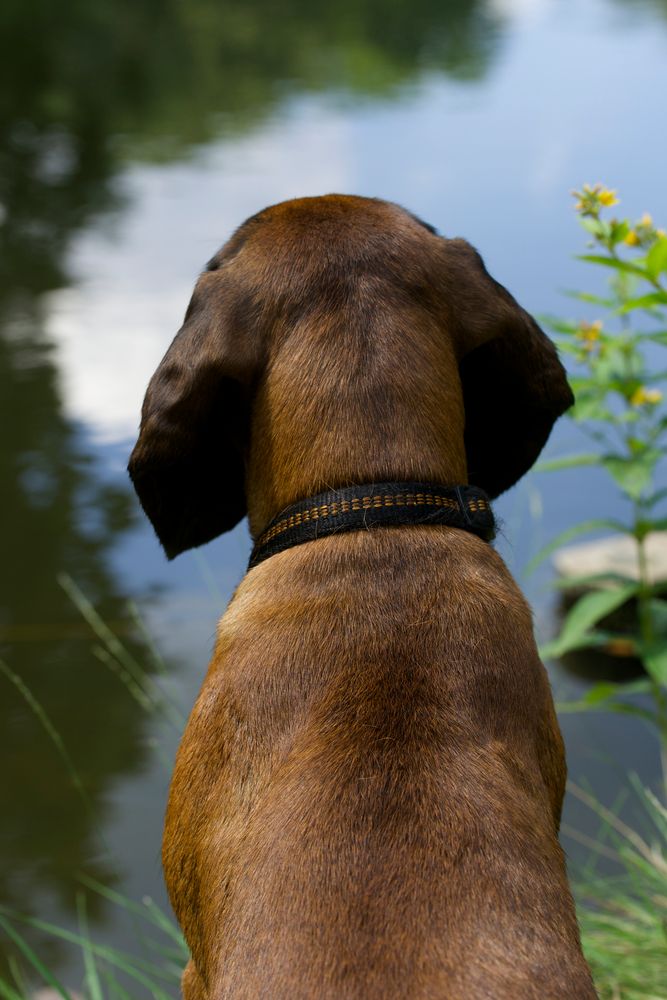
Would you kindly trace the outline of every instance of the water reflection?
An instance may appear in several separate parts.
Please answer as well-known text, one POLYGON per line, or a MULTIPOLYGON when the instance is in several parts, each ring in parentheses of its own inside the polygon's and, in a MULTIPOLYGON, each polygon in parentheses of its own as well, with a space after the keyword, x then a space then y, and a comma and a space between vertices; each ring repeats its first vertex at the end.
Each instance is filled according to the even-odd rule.
MULTIPOLYGON (((64 416, 50 349, 41 333, 38 305, 32 304, 10 323, 4 310, 4 337, 0 338, 0 468, 3 522, 0 591, 0 638, 5 659, 26 682, 62 734, 95 802, 112 774, 138 765, 141 756, 135 744, 140 724, 138 711, 116 679, 91 664, 90 636, 56 578, 65 569, 110 618, 120 618, 123 598, 107 562, 110 549, 132 523, 134 512, 127 489, 103 480, 92 455, 82 446, 76 429, 64 416)), ((25 873, 38 857, 39 871, 31 870, 37 882, 66 890, 63 882, 92 850, 90 819, 73 796, 60 762, 38 723, 18 694, 3 679, 0 703, 0 754, 12 764, 4 770, 0 791, 2 823, 5 894, 25 902, 25 873), (19 875, 22 887, 18 894, 10 890, 19 875)))
POLYGON ((425 68, 438 68, 466 81, 480 76, 489 64, 499 36, 499 21, 481 1, 346 2, 326 9, 298 0, 279 5, 270 2, 162 4, 155 1, 71 4, 55 12, 48 4, 28 5, 10 1, 0 12, 0 30, 6 46, 0 66, 0 463, 3 523, 0 640, 2 654, 15 672, 23 678, 60 733, 86 787, 90 808, 84 807, 38 720, 14 688, 0 678, 0 752, 8 763, 0 788, 3 869, 0 873, 0 897, 12 907, 40 913, 51 893, 64 911, 72 907, 74 878, 82 868, 107 881, 115 875, 98 834, 105 821, 105 799, 116 777, 136 772, 146 760, 142 711, 114 676, 94 660, 80 616, 55 580, 66 569, 108 620, 125 619, 123 590, 111 565, 111 553, 131 527, 136 508, 124 482, 107 476, 80 427, 66 415, 56 357, 48 335, 49 303, 44 295, 72 283, 68 250, 74 235, 124 204, 114 181, 130 156, 167 160, 223 131, 243 129, 267 113, 288 93, 336 88, 372 95, 384 95, 425 68))

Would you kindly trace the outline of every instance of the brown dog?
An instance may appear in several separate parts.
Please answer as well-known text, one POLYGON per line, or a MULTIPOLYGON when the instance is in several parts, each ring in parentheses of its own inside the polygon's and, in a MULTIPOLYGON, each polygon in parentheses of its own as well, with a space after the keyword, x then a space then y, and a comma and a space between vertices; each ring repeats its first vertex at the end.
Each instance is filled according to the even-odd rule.
MULTIPOLYGON (((186 1000, 397 1000, 401 998, 580 1000, 596 997, 583 955, 557 833, 565 779, 564 752, 547 679, 534 645, 530 611, 502 561, 487 543, 457 527, 414 525, 335 534, 288 548, 247 572, 221 621, 212 661, 180 748, 170 792, 163 855, 167 886, 193 956, 182 982, 186 1000)), ((142 502, 170 558, 231 528, 248 512, 253 538, 287 505, 327 489, 394 480, 477 485, 496 497, 531 466, 572 396, 553 346, 526 312, 488 275, 478 254, 462 239, 445 239, 396 205, 358 197, 331 196, 287 201, 249 219, 214 258, 198 282, 184 324, 150 383, 130 471, 142 502)))

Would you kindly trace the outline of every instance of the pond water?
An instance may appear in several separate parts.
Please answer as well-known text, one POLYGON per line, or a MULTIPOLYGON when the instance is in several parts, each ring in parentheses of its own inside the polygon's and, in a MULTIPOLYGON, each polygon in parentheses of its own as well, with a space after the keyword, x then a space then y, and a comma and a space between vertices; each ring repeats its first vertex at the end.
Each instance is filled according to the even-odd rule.
MULTIPOLYGON (((533 313, 584 314, 562 294, 589 279, 573 255, 585 246, 572 212, 571 188, 599 179, 619 189, 628 215, 650 210, 665 224, 665 95, 667 91, 667 1, 658 0, 392 0, 349 0, 323 9, 299 0, 172 4, 119 0, 112 7, 92 1, 61 12, 9 4, 1 16, 5 39, 0 110, 0 450, 3 527, 0 596, 0 651, 4 663, 23 680, 53 723, 86 790, 85 805, 37 716, 13 684, 0 675, 2 901, 73 927, 78 874, 84 870, 137 900, 147 894, 164 903, 159 861, 161 824, 169 773, 180 730, 204 674, 217 619, 244 570, 250 547, 246 527, 168 565, 129 488, 125 472, 146 382, 179 326, 197 271, 244 218, 270 203, 294 196, 339 191, 395 199, 449 235, 464 235, 480 249, 492 273, 533 313), (111 667, 104 643, 72 599, 74 586, 177 707, 168 715, 148 711, 111 667), (151 641, 136 627, 137 612, 151 641)), ((622 504, 598 470, 530 475, 496 505, 505 526, 499 548, 535 606, 538 634, 554 630, 548 567, 527 578, 524 565, 542 543, 579 518, 623 514, 622 504)), ((564 715, 570 772, 610 804, 632 769, 652 783, 658 775, 657 745, 639 722, 621 717, 564 715)), ((119 908, 98 899, 90 903, 93 934, 120 947, 132 945, 133 930, 119 908)), ((66 948, 37 936, 41 953, 73 983, 77 965, 66 948)), ((557 697, 577 696, 590 681, 549 664, 557 697)), ((581 446, 576 430, 562 420, 548 447, 552 456, 581 446)), ((582 805, 567 801, 566 827, 585 832, 597 827, 582 805)), ((576 858, 578 841, 564 835, 564 846, 576 858)))

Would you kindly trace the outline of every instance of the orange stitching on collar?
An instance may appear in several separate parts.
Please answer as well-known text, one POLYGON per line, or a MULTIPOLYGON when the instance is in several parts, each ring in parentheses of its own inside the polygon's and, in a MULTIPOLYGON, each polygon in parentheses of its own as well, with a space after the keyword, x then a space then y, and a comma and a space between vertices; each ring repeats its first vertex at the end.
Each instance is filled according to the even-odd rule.
MULTIPOLYGON (((459 504, 450 498, 428 493, 399 493, 397 494, 385 494, 355 498, 351 501, 336 501, 306 510, 285 518, 258 539, 257 546, 263 545, 288 529, 295 527, 306 521, 323 519, 350 511, 354 511, 393 506, 443 506, 455 510, 459 510, 459 504)), ((472 513, 488 509, 488 505, 484 499, 471 500, 467 501, 467 509, 472 513)))

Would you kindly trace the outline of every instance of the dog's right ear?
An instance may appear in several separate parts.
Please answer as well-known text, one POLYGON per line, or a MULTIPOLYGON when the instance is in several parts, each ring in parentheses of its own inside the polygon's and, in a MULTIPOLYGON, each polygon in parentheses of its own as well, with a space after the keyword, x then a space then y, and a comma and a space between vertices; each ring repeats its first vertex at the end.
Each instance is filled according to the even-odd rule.
POLYGON ((484 489, 493 499, 517 482, 536 461, 549 436, 554 423, 575 401, 555 347, 535 321, 515 300, 509 292, 489 275, 479 254, 463 239, 444 240, 448 294, 455 307, 452 326, 459 354, 459 367, 465 412, 465 443, 469 482, 484 489))
POLYGON ((241 292, 232 264, 204 273, 197 284, 181 328, 149 383, 143 406, 139 438, 131 455, 128 470, 142 505, 169 559, 234 527, 246 514, 244 480, 249 421, 250 395, 259 365, 258 337, 252 315, 252 297, 241 292))

